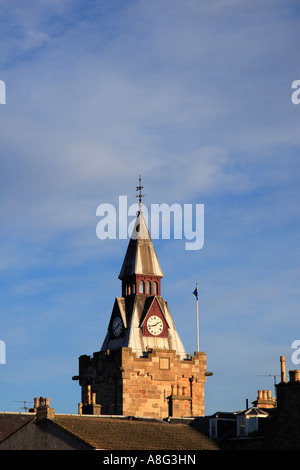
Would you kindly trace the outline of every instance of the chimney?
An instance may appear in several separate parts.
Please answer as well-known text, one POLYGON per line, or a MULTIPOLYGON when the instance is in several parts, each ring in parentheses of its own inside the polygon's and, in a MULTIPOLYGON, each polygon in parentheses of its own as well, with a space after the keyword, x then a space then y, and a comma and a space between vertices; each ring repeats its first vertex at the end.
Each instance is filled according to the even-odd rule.
POLYGON ((34 400, 34 412, 36 412, 39 405, 39 398, 35 397, 34 400))
POLYGON ((286 382, 286 378, 285 361, 285 356, 280 356, 281 368, 281 382, 286 382))
POLYGON ((33 408, 29 408, 29 412, 34 413, 38 412, 37 411, 37 409, 39 405, 39 398, 35 397, 34 400, 34 404, 33 408))
POLYGON ((257 400, 256 400, 251 403, 255 404, 253 405, 261 408, 273 408, 276 406, 275 399, 272 397, 271 392, 272 391, 266 390, 258 390, 258 393, 257 400))
POLYGON ((300 370, 290 370, 289 373, 290 382, 299 382, 300 380, 300 370))
MULTIPOLYGON (((49 407, 50 402, 49 398, 44 399, 43 397, 40 397, 39 401, 39 405, 36 410, 36 420, 39 421, 46 419, 54 419, 55 416, 54 409, 49 407)), ((35 398, 35 403, 36 405, 38 399, 35 398)))
POLYGON ((91 385, 87 385, 87 402, 83 404, 84 403, 79 403, 79 414, 97 415, 101 415, 101 405, 96 403, 96 393, 92 393, 92 389, 91 385))
POLYGON ((91 404, 91 385, 88 385, 87 388, 88 404, 91 404))

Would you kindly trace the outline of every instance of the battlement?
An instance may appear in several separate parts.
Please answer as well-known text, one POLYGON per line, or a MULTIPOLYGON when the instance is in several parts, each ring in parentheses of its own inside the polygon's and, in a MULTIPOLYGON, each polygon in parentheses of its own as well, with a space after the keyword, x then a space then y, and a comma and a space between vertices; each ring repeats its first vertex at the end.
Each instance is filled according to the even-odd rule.
POLYGON ((79 381, 82 388, 82 395, 83 403, 88 401, 88 390, 90 386, 92 391, 96 396, 96 402, 101 404, 102 414, 116 414, 138 416, 149 416, 162 419, 171 416, 199 416, 204 415, 204 384, 207 378, 206 365, 206 354, 202 352, 197 352, 187 360, 183 359, 173 350, 158 349, 148 350, 146 354, 139 357, 131 348, 122 348, 117 350, 94 353, 93 357, 82 355, 79 361, 80 365, 79 381))

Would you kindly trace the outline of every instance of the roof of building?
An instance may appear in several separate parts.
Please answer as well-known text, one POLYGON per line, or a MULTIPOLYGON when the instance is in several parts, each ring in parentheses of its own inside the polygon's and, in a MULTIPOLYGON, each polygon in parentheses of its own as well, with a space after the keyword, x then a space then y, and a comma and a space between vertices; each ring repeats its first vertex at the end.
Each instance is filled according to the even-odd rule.
POLYGON ((155 250, 146 224, 142 210, 138 214, 128 246, 121 270, 119 276, 119 280, 136 274, 140 274, 163 277, 163 275, 155 250))
POLYGON ((265 409, 261 407, 255 406, 254 406, 250 408, 239 412, 235 414, 245 416, 250 418, 251 417, 259 417, 263 418, 267 417, 271 414, 272 410, 273 409, 265 409))
POLYGON ((0 442, 20 429, 31 421, 35 419, 35 413, 22 413, 4 412, 0 412, 0 442))
POLYGON ((214 418, 228 420, 232 420, 236 421, 236 415, 240 412, 230 412, 218 411, 213 414, 214 415, 208 416, 206 417, 210 418, 214 418))
POLYGON ((151 419, 128 419, 128 417, 121 417, 115 418, 109 417, 78 415, 56 415, 52 422, 86 443, 96 449, 123 450, 219 450, 215 443, 191 427, 187 424, 172 424, 157 420, 151 419))

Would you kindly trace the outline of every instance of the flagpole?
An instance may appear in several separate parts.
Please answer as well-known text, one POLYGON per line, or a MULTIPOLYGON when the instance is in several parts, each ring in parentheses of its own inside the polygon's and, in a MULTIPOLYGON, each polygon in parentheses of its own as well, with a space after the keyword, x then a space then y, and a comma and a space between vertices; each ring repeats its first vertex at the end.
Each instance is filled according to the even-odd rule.
POLYGON ((197 350, 199 353, 199 322, 198 305, 198 283, 196 283, 197 295, 196 299, 197 311, 197 350))

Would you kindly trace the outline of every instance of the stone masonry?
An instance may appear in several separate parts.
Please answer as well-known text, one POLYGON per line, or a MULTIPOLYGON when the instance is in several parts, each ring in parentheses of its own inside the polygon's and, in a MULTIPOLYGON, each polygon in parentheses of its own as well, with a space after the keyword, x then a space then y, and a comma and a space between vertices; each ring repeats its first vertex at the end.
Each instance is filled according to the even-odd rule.
POLYGON ((81 356, 79 361, 80 383, 82 390, 82 402, 86 403, 88 399, 88 390, 96 394, 96 402, 101 404, 101 414, 111 415, 116 414, 132 416, 148 416, 162 419, 171 416, 181 417, 200 416, 204 415, 204 384, 206 380, 206 353, 196 351, 194 355, 182 361, 174 350, 156 349, 151 350, 143 357, 139 357, 129 348, 122 348, 117 350, 96 352, 93 356, 81 356))

